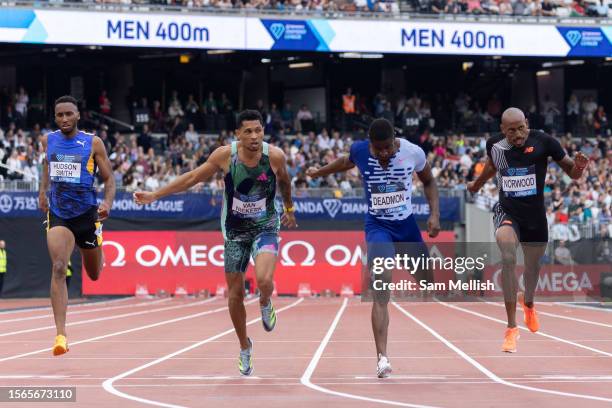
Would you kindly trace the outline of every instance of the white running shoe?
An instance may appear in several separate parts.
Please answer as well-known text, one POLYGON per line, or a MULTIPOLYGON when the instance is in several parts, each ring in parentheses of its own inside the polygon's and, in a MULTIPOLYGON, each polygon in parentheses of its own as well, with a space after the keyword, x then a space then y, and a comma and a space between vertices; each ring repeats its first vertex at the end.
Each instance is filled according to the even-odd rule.
POLYGON ((392 372, 392 368, 390 363, 387 357, 379 353, 379 357, 377 367, 377 374, 378 378, 385 378, 389 377, 390 373, 392 372))

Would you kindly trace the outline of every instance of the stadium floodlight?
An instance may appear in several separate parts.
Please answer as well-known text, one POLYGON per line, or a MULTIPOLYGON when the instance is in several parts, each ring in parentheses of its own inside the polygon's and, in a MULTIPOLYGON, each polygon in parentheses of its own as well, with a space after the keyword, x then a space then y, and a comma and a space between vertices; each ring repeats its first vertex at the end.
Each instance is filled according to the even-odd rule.
POLYGON ((474 63, 472 62, 463 62, 462 67, 462 68, 464 72, 467 71, 473 67, 474 63))
POLYGON ((230 54, 236 52, 233 50, 225 50, 221 49, 219 50, 208 50, 206 54, 213 55, 230 54))
POLYGON ((347 52, 345 53, 340 53, 339 56, 340 58, 361 59, 380 59, 384 58, 384 55, 379 53, 367 53, 351 52, 347 52))
POLYGON ((313 66, 313 63, 311 62, 297 62, 299 63, 295 63, 289 64, 289 68, 294 69, 309 68, 313 66))
POLYGON ((550 75, 550 71, 546 70, 541 70, 543 71, 538 71, 536 72, 536 76, 546 76, 550 75))
POLYGON ((271 62, 271 59, 266 58, 262 58, 261 60, 261 64, 262 63, 266 64, 271 62))

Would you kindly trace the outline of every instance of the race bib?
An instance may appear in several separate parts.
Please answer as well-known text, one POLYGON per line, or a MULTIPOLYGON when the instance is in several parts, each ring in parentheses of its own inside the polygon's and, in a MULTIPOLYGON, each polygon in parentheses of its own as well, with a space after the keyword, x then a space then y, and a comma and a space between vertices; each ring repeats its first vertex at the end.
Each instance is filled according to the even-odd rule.
POLYGON ((80 183, 81 167, 81 155, 76 155, 54 154, 51 156, 50 167, 50 175, 51 181, 57 182, 76 183, 80 183))
POLYGON ((234 196, 232 204, 232 210, 233 214, 239 217, 244 218, 258 218, 265 215, 266 209, 266 198, 261 199, 256 201, 243 201, 235 197, 234 196))
POLYGON ((381 193, 375 193, 371 194, 371 210, 385 210, 392 209, 404 206, 404 208, 407 204, 406 195, 404 190, 400 191, 381 193))
POLYGON ((532 196, 537 194, 537 188, 535 170, 535 165, 521 168, 509 168, 502 170, 502 188, 507 198, 508 197, 519 197, 532 196))

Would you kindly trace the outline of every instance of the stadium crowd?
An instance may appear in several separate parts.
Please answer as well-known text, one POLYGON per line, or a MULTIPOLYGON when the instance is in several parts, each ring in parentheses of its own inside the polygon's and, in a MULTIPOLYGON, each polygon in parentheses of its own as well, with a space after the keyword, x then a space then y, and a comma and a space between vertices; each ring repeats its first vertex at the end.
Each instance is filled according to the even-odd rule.
MULTIPOLYGON (((457 95, 450 110, 455 118, 437 118, 438 105, 415 93, 392 104, 380 93, 371 104, 341 104, 345 112, 340 128, 329 130, 324 128, 315 130, 312 113, 305 105, 296 110, 287 102, 280 111, 274 103, 267 109, 261 101, 256 104, 265 119, 267 139, 284 150, 296 196, 308 196, 317 188, 326 188, 336 197, 351 195, 361 184, 357 170, 323 179, 311 179, 304 174, 310 165, 323 165, 348 152, 353 140, 365 137, 364 126, 359 127, 360 109, 377 117, 387 117, 396 123, 403 135, 424 149, 440 188, 451 190, 464 190, 466 183, 478 175, 484 167, 486 138, 497 128, 502 105, 495 95, 481 108, 466 95, 457 95), (458 131, 435 134, 438 122, 447 120, 456 124, 458 131), (468 136, 461 129, 470 129, 476 125, 477 134, 468 136), (475 115, 481 119, 468 126, 466 119, 475 115)), ((233 141, 233 106, 224 95, 217 99, 213 93, 201 105, 188 96, 184 105, 175 92, 166 112, 162 111, 159 102, 154 101, 149 111, 149 120, 138 133, 121 133, 93 120, 83 111, 81 127, 93 132, 102 139, 109 153, 117 186, 127 191, 154 190, 203 163, 213 150, 233 141), (193 115, 203 110, 217 124, 222 124, 221 129, 213 134, 200 131, 205 122, 196 122, 193 115)), ((572 181, 554 163, 549 167, 545 190, 549 221, 554 239, 563 240, 572 233, 567 224, 584 223, 601 226, 597 234, 612 238, 612 140, 605 112, 589 95, 579 102, 573 94, 569 99, 566 113, 568 126, 589 133, 579 144, 569 131, 559 139, 570 156, 579 150, 591 159, 588 169, 580 180, 572 181)), ((31 108, 27 92, 22 88, 14 95, 0 97, 0 179, 37 182, 41 173, 43 155, 40 137, 53 129, 50 124, 30 123, 29 114, 41 107, 31 108)), ((492 178, 476 201, 479 205, 490 208, 497 199, 497 188, 492 178)), ((219 174, 210 181, 196 186, 197 191, 220 192, 223 188, 223 176, 219 174)), ((540 110, 542 125, 550 124, 546 118, 547 113, 558 108, 546 100, 540 110)), ((99 99, 101 111, 111 112, 110 102, 104 92, 99 99)), ((149 109, 146 100, 141 99, 134 107, 149 109)), ((420 187, 418 181, 413 184, 416 191, 420 187)), ((555 134, 557 130, 554 126, 548 130, 555 134)), ((357 98, 344 98, 355 102, 357 98)), ((349 89, 344 96, 352 95, 349 89)))
MULTIPOLYGON (((305 12, 318 13, 326 12, 337 13, 353 13, 357 12, 368 13, 387 13, 398 14, 402 11, 434 15, 456 14, 533 16, 550 17, 603 17, 612 16, 611 0, 408 0, 404 1, 388 0, 76 0, 76 2, 101 4, 142 5, 157 5, 217 10, 243 9, 248 10, 268 10, 280 12, 295 13, 305 12)), ((47 0, 53 4, 61 4, 71 2, 75 0, 47 0)))

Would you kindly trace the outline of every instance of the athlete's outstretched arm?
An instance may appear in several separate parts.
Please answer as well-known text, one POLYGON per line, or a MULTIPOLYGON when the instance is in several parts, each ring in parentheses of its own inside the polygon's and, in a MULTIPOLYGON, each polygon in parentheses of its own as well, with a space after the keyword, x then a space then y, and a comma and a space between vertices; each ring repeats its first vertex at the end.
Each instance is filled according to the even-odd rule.
POLYGON ((313 178, 322 177, 332 174, 346 171, 351 169, 355 167, 355 163, 351 162, 348 156, 343 156, 330 163, 320 168, 316 167, 311 167, 306 171, 306 175, 313 178))
POLYGON ((40 181, 39 190, 39 207, 44 213, 48 212, 48 200, 46 195, 48 190, 49 183, 49 179, 48 164, 46 156, 47 144, 47 137, 46 135, 41 138, 41 142, 45 155, 43 159, 42 168, 42 176, 40 181))
POLYGON ((287 170, 286 161, 286 157, 283 151, 275 147, 270 146, 270 161, 272 168, 276 176, 278 185, 282 196, 284 207, 284 211, 280 222, 285 226, 290 228, 297 227, 295 216, 295 211, 292 199, 291 188, 291 181, 287 170))
POLYGON ((417 172, 417 175, 424 186, 424 190, 430 209, 430 216, 428 220, 428 233, 430 237, 436 237, 440 231, 439 194, 436 181, 432 173, 429 163, 426 163, 425 166, 421 172, 417 172))
POLYGON ((467 184, 467 190, 472 193, 476 193, 483 187, 485 183, 497 173, 497 170, 494 165, 490 157, 487 157, 487 160, 485 164, 484 168, 482 172, 477 179, 467 184))
POLYGON ((574 159, 570 158, 567 154, 558 162, 559 165, 570 178, 575 179, 579 179, 582 175, 585 168, 587 167, 589 159, 581 152, 577 152, 574 159))
POLYGON ((153 192, 134 192, 134 199, 137 203, 142 205, 150 203, 168 195, 185 191, 192 187, 198 183, 209 179, 213 176, 220 170, 224 170, 225 164, 229 158, 230 146, 224 146, 214 150, 205 163, 194 169, 181 175, 165 186, 153 192))
POLYGON ((100 176, 104 184, 104 201, 98 206, 98 220, 102 221, 108 217, 112 206, 116 191, 116 186, 111 164, 107 154, 105 146, 101 139, 97 136, 93 138, 92 147, 94 155, 94 160, 98 167, 100 176))

